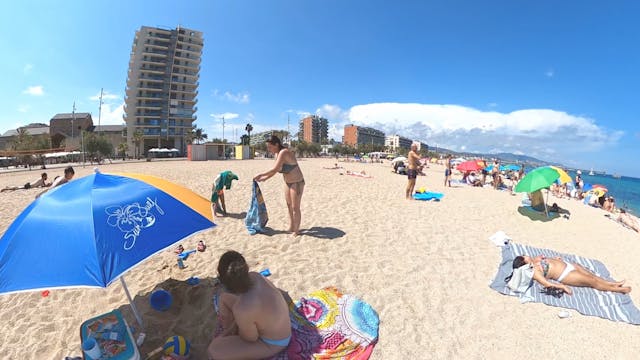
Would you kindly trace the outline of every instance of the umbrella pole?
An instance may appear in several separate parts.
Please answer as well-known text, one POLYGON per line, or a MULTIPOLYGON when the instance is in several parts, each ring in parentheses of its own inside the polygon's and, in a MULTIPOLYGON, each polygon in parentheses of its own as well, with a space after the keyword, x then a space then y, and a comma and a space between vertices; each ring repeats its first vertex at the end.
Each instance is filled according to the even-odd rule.
POLYGON ((125 292, 135 317, 142 330, 144 327, 142 320, 134 303, 129 292, 127 285, 124 279, 124 276, 121 276, 120 279, 125 292))
POLYGON ((549 215, 547 207, 548 198, 549 194, 549 190, 547 188, 547 193, 546 200, 544 202, 545 212, 547 217, 549 217, 549 215))

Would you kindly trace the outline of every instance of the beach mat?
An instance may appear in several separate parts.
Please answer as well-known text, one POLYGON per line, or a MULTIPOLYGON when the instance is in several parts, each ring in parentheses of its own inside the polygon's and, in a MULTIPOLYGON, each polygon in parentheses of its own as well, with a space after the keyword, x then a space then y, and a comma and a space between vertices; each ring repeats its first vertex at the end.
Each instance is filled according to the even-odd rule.
POLYGON ((548 212, 548 217, 544 211, 539 211, 535 209, 531 206, 519 206, 518 211, 521 215, 525 216, 532 220, 546 222, 554 219, 560 217, 560 214, 556 212, 548 212))
POLYGON ((421 193, 415 193, 412 197, 416 200, 422 200, 427 201, 432 200, 439 201, 443 198, 444 194, 443 193, 429 192, 425 192, 421 193))
POLYGON ((365 302, 352 295, 345 295, 332 286, 313 292, 296 303, 290 302, 290 314, 292 325, 292 337, 289 346, 282 352, 271 358, 270 360, 320 359, 369 359, 378 338, 379 317, 373 308, 365 302))
POLYGON ((534 280, 532 285, 525 293, 515 293, 508 288, 504 278, 511 274, 513 260, 516 256, 525 255, 534 257, 540 255, 547 257, 560 257, 567 261, 581 265, 602 278, 613 281, 608 270, 600 261, 579 256, 559 253, 552 250, 532 247, 511 242, 502 247, 502 259, 495 277, 490 285, 491 288, 505 295, 519 296, 521 302, 540 302, 552 306, 573 309, 584 315, 595 316, 614 321, 621 321, 636 325, 640 324, 640 311, 633 303, 629 295, 617 293, 601 291, 585 287, 572 287, 573 295, 565 294, 559 298, 541 292, 544 288, 534 280))

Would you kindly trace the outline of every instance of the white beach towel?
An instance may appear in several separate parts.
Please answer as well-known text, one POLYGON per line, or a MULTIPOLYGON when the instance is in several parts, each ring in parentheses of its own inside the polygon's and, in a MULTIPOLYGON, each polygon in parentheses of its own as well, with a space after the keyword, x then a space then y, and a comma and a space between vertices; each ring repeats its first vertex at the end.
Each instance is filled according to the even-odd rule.
POLYGON ((501 247, 507 245, 511 239, 504 231, 499 231, 489 237, 490 242, 491 241, 497 246, 501 247))

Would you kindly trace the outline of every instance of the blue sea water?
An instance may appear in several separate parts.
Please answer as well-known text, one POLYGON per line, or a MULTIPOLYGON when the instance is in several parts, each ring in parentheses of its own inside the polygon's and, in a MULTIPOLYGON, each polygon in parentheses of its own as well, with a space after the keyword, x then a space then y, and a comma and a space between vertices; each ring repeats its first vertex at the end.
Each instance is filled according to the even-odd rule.
MULTIPOLYGON (((587 171, 582 171, 582 177, 584 184, 599 185, 605 186, 608 190, 607 194, 613 196, 615 200, 615 204, 616 208, 623 209, 637 216, 640 216, 640 179, 636 178, 623 176, 619 178, 615 178, 610 175, 589 175, 587 171)), ((567 172, 575 181, 576 171, 567 172)), ((533 168, 525 168, 526 173, 533 168)))
MULTIPOLYGON (((584 170, 581 175, 584 183, 588 183, 594 185, 599 184, 605 186, 609 191, 607 193, 615 198, 616 207, 627 210, 635 215, 640 215, 640 178, 627 177, 615 178, 609 175, 589 175, 584 170)), ((572 172, 573 173, 568 173, 575 179, 576 174, 572 172)))

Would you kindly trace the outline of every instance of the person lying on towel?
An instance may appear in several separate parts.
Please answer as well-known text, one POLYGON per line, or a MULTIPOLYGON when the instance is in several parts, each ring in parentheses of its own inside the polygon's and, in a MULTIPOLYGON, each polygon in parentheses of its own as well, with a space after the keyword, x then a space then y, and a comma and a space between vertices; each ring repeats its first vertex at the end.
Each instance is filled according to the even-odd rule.
POLYGON ((541 255, 536 257, 522 256, 515 257, 512 266, 514 270, 505 280, 508 284, 515 272, 520 270, 525 267, 529 267, 533 269, 533 279, 546 288, 554 288, 559 289, 571 295, 573 290, 568 286, 585 287, 590 287, 602 291, 611 291, 626 294, 631 291, 631 287, 623 286, 625 281, 611 282, 597 276, 579 264, 571 263, 560 258, 547 258, 541 255), (548 280, 554 280, 557 282, 551 282, 548 280))
POLYGON ((285 349, 291 340, 291 324, 288 305, 281 291, 277 288, 267 279, 257 272, 249 272, 249 267, 243 256, 235 251, 227 251, 220 259, 218 265, 218 277, 223 289, 219 289, 214 298, 214 304, 218 317, 223 329, 221 335, 215 336, 208 347, 208 355, 210 359, 262 359, 270 357, 285 349))

